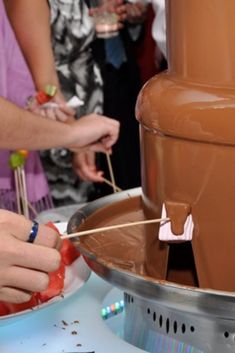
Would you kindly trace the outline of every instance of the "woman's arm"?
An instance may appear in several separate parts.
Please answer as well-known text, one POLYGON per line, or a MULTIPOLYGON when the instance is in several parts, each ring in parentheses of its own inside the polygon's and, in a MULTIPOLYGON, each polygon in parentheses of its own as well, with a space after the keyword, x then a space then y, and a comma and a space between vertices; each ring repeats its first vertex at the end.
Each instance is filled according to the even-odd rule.
POLYGON ((9 19, 14 30, 17 39, 29 67, 37 91, 44 90, 47 85, 52 85, 57 87, 57 92, 53 99, 54 102, 59 104, 59 108, 53 109, 45 109, 39 113, 51 119, 63 121, 70 120, 74 117, 75 111, 65 105, 65 100, 59 86, 59 80, 57 75, 51 41, 50 18, 50 10, 46 0, 16 0, 4 0, 5 5, 9 19))
POLYGON ((82 148, 86 148, 97 151, 110 151, 111 147, 117 140, 119 131, 119 123, 115 120, 95 114, 91 114, 70 124, 66 124, 48 119, 45 119, 37 115, 20 108, 4 99, 0 97, 0 148, 5 149, 22 149, 34 150, 47 149, 55 147, 66 147, 76 151, 82 148))
POLYGON ((30 69, 37 90, 43 90, 47 84, 52 84, 59 87, 59 85, 54 62, 54 58, 51 43, 50 20, 50 10, 46 0, 4 0, 5 5, 9 19, 15 32, 18 41, 30 69))

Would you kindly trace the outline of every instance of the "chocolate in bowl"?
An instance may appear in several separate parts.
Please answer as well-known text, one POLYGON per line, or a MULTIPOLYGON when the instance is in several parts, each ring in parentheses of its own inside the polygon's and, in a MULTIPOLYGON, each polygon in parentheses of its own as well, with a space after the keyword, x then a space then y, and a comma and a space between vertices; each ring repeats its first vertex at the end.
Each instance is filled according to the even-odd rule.
MULTIPOLYGON (((131 272, 141 276, 145 276, 162 281, 167 280, 184 285, 197 286, 197 279, 195 273, 195 268, 190 244, 172 244, 171 246, 158 240, 158 236, 159 224, 143 224, 124 228, 116 229, 84 236, 72 240, 82 253, 96 259, 96 261, 101 263, 109 268, 131 272)), ((86 230, 100 227, 139 221, 147 219, 143 205, 142 196, 134 196, 130 195, 122 200, 103 206, 90 215, 79 225, 72 225, 77 218, 76 214, 71 218, 69 227, 74 232, 86 230)))

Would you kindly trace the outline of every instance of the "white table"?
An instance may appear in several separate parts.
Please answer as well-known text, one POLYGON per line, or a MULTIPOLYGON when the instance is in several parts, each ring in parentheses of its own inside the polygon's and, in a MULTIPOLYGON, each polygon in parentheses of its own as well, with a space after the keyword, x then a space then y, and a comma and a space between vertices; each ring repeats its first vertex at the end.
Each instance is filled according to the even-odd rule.
POLYGON ((55 305, 40 311, 35 311, 27 317, 6 326, 0 326, 0 353, 68 353, 72 352, 81 353, 89 352, 100 353, 143 353, 145 352, 125 342, 119 338, 107 327, 100 314, 103 300, 107 293, 109 293, 112 287, 93 273, 81 289, 69 298, 55 305), (66 326, 61 320, 69 324, 66 326))

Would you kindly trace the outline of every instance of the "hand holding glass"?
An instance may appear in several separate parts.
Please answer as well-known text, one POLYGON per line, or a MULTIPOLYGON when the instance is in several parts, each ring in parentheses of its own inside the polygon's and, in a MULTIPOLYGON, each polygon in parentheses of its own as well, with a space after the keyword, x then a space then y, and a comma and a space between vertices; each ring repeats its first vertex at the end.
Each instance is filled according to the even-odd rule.
POLYGON ((119 19, 118 15, 114 12, 115 7, 112 0, 91 0, 90 3, 91 3, 92 15, 94 19, 95 26, 96 32, 98 38, 109 38, 117 35, 118 34, 119 26, 119 19))

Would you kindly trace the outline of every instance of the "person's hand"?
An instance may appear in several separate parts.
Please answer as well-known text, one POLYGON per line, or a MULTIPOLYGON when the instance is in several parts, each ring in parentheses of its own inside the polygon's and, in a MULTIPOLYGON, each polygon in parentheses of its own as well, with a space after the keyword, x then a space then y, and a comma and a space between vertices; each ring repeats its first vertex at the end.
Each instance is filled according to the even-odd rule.
POLYGON ((65 101, 64 97, 59 94, 56 94, 50 101, 50 103, 54 103, 58 105, 58 107, 54 108, 44 108, 39 106, 39 111, 38 109, 39 114, 43 115, 47 118, 54 120, 57 120, 63 122, 67 122, 71 120, 72 119, 74 119, 76 111, 72 108, 66 105, 66 101, 65 101))
POLYGON ((125 6, 125 14, 122 16, 125 16, 125 20, 132 24, 137 24, 141 23, 146 19, 147 9, 147 4, 142 1, 138 1, 135 3, 126 3, 125 6))
POLYGON ((96 163, 96 159, 95 152, 93 151, 86 150, 82 150, 74 154, 73 159, 73 167, 76 173, 80 178, 82 180, 87 181, 98 182, 102 182, 103 180, 102 175, 103 177, 103 171, 97 170, 96 163))
POLYGON ((57 120, 63 122, 67 122, 72 120, 75 116, 75 110, 70 107, 67 106, 64 98, 62 94, 58 91, 55 95, 50 101, 49 103, 54 103, 59 106, 57 107, 47 107, 41 106, 37 104, 36 100, 32 101, 30 105, 28 106, 28 110, 49 119, 53 120, 57 120))
MULTIPOLYGON (((120 20, 120 29, 123 25, 121 22, 126 21, 133 24, 137 24, 142 22, 145 20, 147 11, 147 4, 142 0, 140 0, 134 3, 129 2, 125 2, 122 0, 109 0, 108 2, 104 0, 104 4, 106 11, 110 12, 114 12, 118 17, 119 22, 120 20)), ((91 8, 88 13, 92 16, 93 16, 98 12, 102 12, 103 10, 101 5, 100 7, 96 8, 91 8)))
POLYGON ((72 144, 70 141, 70 146, 67 146, 71 151, 76 152, 82 148, 88 149, 91 151, 109 153, 111 153, 111 148, 113 144, 117 141, 119 133, 119 129, 120 125, 118 121, 110 118, 93 113, 89 115, 85 116, 74 122, 69 125, 72 130, 73 138, 74 142, 72 144))
POLYGON ((126 8, 123 0, 104 0, 103 2, 103 6, 101 3, 101 5, 97 7, 93 7, 89 9, 89 15, 93 17, 98 14, 101 13, 106 12, 115 13, 118 17, 119 25, 118 23, 120 30, 123 26, 122 21, 124 21, 126 18, 126 8))
POLYGON ((55 231, 43 225, 39 225, 38 234, 33 244, 27 242, 32 225, 32 222, 28 220, 24 217, 5 210, 0 210, 0 301, 5 301, 15 303, 28 302, 31 297, 31 292, 37 292, 45 290, 49 283, 48 273, 57 270, 60 265, 61 257, 58 250, 61 244, 61 240, 55 231))
POLYGON ((127 4, 123 1, 125 0, 112 0, 113 6, 113 10, 119 17, 119 21, 122 22, 126 20, 127 18, 127 4))

